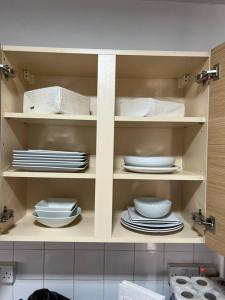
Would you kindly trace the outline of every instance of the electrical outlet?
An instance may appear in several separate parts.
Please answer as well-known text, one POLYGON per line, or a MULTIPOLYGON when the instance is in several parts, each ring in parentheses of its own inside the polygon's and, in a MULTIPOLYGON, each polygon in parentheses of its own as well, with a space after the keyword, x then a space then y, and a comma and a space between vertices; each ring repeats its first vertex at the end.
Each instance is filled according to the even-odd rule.
POLYGON ((11 262, 0 262, 0 283, 4 285, 13 285, 13 284, 15 281, 15 273, 16 267, 15 263, 11 262))

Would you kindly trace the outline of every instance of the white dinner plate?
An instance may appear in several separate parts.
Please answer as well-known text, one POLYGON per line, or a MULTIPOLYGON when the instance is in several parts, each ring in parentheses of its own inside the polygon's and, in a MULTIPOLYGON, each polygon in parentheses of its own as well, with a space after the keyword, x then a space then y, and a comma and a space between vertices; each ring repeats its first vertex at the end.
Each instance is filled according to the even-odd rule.
POLYGON ((78 207, 76 214, 69 217, 59 218, 41 217, 37 216, 37 214, 34 210, 33 215, 34 219, 40 223, 48 227, 54 227, 52 228, 62 227, 66 226, 73 222, 81 213, 81 209, 82 208, 78 207))
POLYGON ((36 162, 36 161, 17 160, 13 160, 12 165, 32 166, 42 166, 65 167, 74 167, 78 168, 83 167, 88 163, 86 162, 73 162, 67 161, 69 162, 54 161, 48 162, 50 161, 40 161, 36 162))
POLYGON ((48 211, 48 212, 53 211, 72 211, 73 209, 77 204, 77 200, 73 198, 48 198, 38 202, 35 206, 35 209, 38 210, 38 209, 48 211))
POLYGON ((13 159, 18 160, 24 160, 29 161, 27 160, 44 161, 50 161, 54 160, 67 161, 81 162, 89 160, 87 156, 75 156, 73 157, 69 156, 57 155, 52 156, 44 155, 29 155, 13 154, 13 159))
POLYGON ((128 207, 128 215, 130 220, 133 224, 137 223, 141 223, 145 224, 147 223, 160 224, 180 224, 184 221, 183 220, 180 216, 179 218, 176 213, 172 212, 166 216, 162 218, 153 219, 147 218, 137 213, 134 207, 128 207))
POLYGON ((148 226, 148 227, 136 225, 137 224, 132 224, 128 222, 127 222, 121 218, 121 223, 125 224, 128 227, 132 227, 139 230, 139 229, 149 231, 149 230, 153 232, 159 232, 157 231, 165 232, 169 232, 179 229, 183 227, 183 224, 167 227, 156 227, 152 226, 154 227, 148 226))
POLYGON ((54 172, 52 171, 65 172, 77 172, 85 170, 87 167, 87 165, 83 167, 79 168, 67 167, 63 167, 39 166, 31 166, 23 165, 13 164, 12 166, 19 170, 30 171, 47 171, 54 172))
POLYGON ((73 155, 87 155, 87 153, 86 152, 82 152, 76 151, 77 152, 69 151, 62 151, 46 150, 13 150, 13 153, 27 154, 32 155, 36 154, 41 155, 73 155))
POLYGON ((121 217, 122 221, 123 221, 129 225, 134 226, 138 227, 136 228, 153 229, 155 230, 160 229, 170 229, 178 227, 182 225, 183 223, 184 222, 174 223, 164 223, 150 222, 152 223, 132 222, 132 221, 127 213, 123 213, 121 217))
POLYGON ((138 232, 148 233, 161 234, 166 233, 170 233, 175 232, 180 230, 184 227, 182 223, 182 225, 167 229, 162 229, 156 228, 158 229, 150 228, 146 228, 138 227, 134 225, 131 225, 127 223, 121 219, 121 224, 125 226, 126 228, 134 230, 138 232))
POLYGON ((126 210, 122 212, 121 219, 121 220, 127 224, 127 225, 132 226, 139 228, 156 230, 160 229, 164 230, 171 230, 178 227, 183 226, 183 222, 177 223, 169 223, 165 224, 161 223, 133 223, 129 216, 128 211, 126 210))
POLYGON ((139 167, 133 166, 123 165, 124 169, 131 172, 146 173, 159 174, 163 174, 170 173, 174 172, 178 170, 178 168, 177 166, 169 167, 159 168, 143 167, 139 167))
POLYGON ((175 157, 167 156, 124 156, 124 161, 125 165, 131 166, 144 167, 158 168, 159 167, 170 167, 174 166, 175 162, 175 157))

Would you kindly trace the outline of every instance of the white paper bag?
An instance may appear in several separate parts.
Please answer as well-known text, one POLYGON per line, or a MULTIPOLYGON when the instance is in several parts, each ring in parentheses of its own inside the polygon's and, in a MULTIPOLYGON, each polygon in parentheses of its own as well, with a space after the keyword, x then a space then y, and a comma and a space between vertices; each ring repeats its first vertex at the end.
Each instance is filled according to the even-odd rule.
POLYGON ((82 115, 80 114, 89 115, 90 113, 90 98, 58 86, 53 86, 55 87, 50 87, 32 90, 24 93, 23 106, 23 113, 38 113, 59 114, 73 114, 82 115))

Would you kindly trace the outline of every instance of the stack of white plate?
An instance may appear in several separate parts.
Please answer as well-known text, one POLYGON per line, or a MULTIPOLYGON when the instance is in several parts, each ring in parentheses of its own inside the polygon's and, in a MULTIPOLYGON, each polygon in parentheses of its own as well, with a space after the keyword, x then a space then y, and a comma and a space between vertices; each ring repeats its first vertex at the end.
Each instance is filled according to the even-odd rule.
POLYGON ((33 212, 33 216, 35 220, 44 225, 50 227, 63 227, 73 222, 81 213, 81 208, 77 206, 77 202, 75 199, 65 198, 48 198, 50 199, 42 200, 35 205, 35 211, 33 212))
POLYGON ((85 170, 88 166, 89 158, 88 154, 84 152, 74 152, 62 151, 40 150, 13 150, 13 157, 12 166, 19 170, 31 171, 35 171, 70 172, 76 172, 85 170))
POLYGON ((124 169, 128 171, 142 173, 170 173, 174 172, 178 170, 178 167, 174 165, 175 163, 175 158, 173 157, 161 156, 124 156, 124 169))
POLYGON ((182 229, 184 225, 182 220, 176 213, 172 212, 162 218, 148 218, 138 214, 134 207, 129 207, 128 210, 123 211, 121 218, 121 224, 125 226, 126 228, 134 230, 140 232, 146 233, 163 234, 170 233, 178 231, 182 229))

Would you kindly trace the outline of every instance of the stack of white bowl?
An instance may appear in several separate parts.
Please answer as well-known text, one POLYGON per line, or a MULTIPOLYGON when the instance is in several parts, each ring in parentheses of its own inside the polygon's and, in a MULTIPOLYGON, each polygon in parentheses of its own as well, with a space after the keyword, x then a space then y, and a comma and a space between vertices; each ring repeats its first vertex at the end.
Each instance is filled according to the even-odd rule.
POLYGON ((70 224, 71 223, 81 214, 81 209, 77 204, 77 200, 70 198, 50 198, 48 199, 42 200, 35 205, 35 211, 33 212, 33 216, 35 220, 44 225, 48 227, 63 227, 70 224))
POLYGON ((145 233, 171 233, 183 229, 183 221, 175 212, 171 212, 171 208, 172 202, 166 199, 161 199, 154 197, 140 197, 134 199, 134 207, 130 207, 122 213, 121 222, 126 228, 145 233))
POLYGON ((170 173, 174 172, 178 170, 178 168, 175 164, 175 157, 163 156, 124 156, 124 169, 128 171, 142 173, 170 173))

